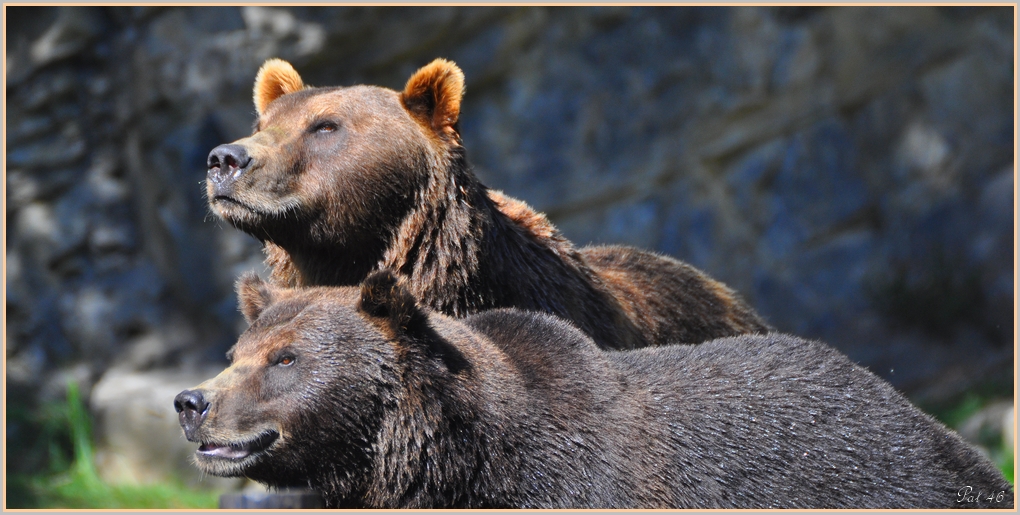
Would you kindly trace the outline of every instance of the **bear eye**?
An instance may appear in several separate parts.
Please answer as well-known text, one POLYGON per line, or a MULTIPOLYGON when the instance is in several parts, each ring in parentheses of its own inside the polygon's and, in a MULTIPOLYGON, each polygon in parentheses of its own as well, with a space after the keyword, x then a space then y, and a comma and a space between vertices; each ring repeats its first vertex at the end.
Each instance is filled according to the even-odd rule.
POLYGON ((278 359, 277 364, 283 366, 289 366, 293 364, 296 360, 294 356, 289 355, 285 355, 278 359))
POLYGON ((334 132, 338 129, 338 125, 333 122, 320 122, 314 126, 313 131, 317 133, 330 133, 334 132))

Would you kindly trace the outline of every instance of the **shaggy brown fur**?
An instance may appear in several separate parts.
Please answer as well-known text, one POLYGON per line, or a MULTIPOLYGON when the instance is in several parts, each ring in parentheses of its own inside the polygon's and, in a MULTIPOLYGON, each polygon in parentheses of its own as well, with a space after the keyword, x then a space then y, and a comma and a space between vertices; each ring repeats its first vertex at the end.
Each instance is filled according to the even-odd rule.
POLYGON ((406 277, 415 296, 433 308, 456 317, 492 308, 515 307, 552 313, 572 321, 604 347, 624 349, 671 342, 695 342, 742 333, 767 331, 769 326, 733 291, 688 265, 664 256, 623 247, 574 248, 545 218, 522 202, 488 189, 472 174, 456 129, 464 86, 463 73, 451 62, 439 59, 413 74, 402 93, 378 87, 308 88, 290 66, 277 60, 266 63, 255 85, 255 101, 259 117, 255 134, 229 145, 221 145, 210 153, 207 192, 213 212, 263 242, 275 284, 288 286, 357 285, 372 271, 390 267, 406 277))
POLYGON ((826 345, 779 334, 739 336, 693 345, 664 346, 621 352, 604 352, 573 326, 546 314, 502 308, 456 320, 419 307, 401 278, 382 272, 371 275, 361 287, 277 289, 250 275, 239 281, 242 310, 252 323, 232 350, 232 366, 215 378, 177 396, 175 404, 188 440, 201 443, 195 458, 202 471, 216 475, 249 477, 273 487, 309 487, 322 491, 329 507, 406 508, 882 508, 1013 507, 1013 489, 992 464, 954 433, 916 408, 886 383, 826 345))

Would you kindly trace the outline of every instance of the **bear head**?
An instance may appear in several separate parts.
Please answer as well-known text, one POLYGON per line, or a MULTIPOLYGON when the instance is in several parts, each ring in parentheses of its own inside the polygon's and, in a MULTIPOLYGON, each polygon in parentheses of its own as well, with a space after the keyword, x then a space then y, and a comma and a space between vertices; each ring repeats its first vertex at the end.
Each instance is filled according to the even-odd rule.
POLYGON ((309 486, 329 491, 331 499, 345 498, 357 492, 373 462, 383 425, 407 425, 404 415, 395 414, 418 378, 462 375, 470 369, 464 356, 432 330, 429 313, 418 306, 403 281, 387 270, 372 275, 359 287, 278 288, 264 282, 253 273, 242 276, 237 285, 241 311, 251 325, 227 354, 231 365, 214 378, 176 396, 174 404, 187 440, 201 444, 194 457, 198 468, 216 476, 246 476, 274 487, 309 486))
POLYGON ((327 284, 357 284, 378 262, 398 226, 419 199, 434 170, 442 170, 463 156, 457 126, 464 89, 464 75, 454 63, 439 58, 413 74, 402 92, 371 86, 309 88, 289 63, 271 58, 259 69, 253 90, 257 117, 253 135, 213 149, 208 158, 206 193, 211 210, 219 217, 264 242, 271 242, 297 255, 337 255, 336 267, 350 268, 351 281, 327 284))

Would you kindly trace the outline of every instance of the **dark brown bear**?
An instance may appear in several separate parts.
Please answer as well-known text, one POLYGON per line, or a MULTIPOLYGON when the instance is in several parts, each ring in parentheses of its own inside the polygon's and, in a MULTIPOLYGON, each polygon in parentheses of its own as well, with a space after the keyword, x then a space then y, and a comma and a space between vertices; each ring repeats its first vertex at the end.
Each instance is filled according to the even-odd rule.
POLYGON ((572 321, 604 347, 624 349, 656 343, 698 342, 717 337, 769 330, 768 326, 735 292, 685 263, 652 253, 614 245, 576 249, 541 215, 519 201, 484 187, 471 172, 456 128, 464 86, 462 73, 452 62, 437 60, 413 74, 402 92, 371 86, 308 88, 288 62, 268 60, 259 71, 254 87, 258 121, 253 135, 211 151, 206 192, 211 208, 217 215, 263 242, 274 283, 281 286, 357 285, 372 271, 389 267, 408 279, 413 294, 435 310, 458 317, 492 308, 511 307, 548 312, 572 321))
POLYGON ((692 345, 663 346, 607 353, 571 324, 543 313, 500 308, 458 320, 418 307, 402 280, 384 271, 371 275, 362 287, 277 289, 250 275, 238 282, 242 308, 251 325, 230 353, 232 365, 217 377, 177 396, 175 403, 187 439, 199 443, 197 466, 211 475, 250 477, 273 487, 311 487, 322 492, 329 507, 412 508, 924 508, 979 507, 1013 508, 1013 490, 1001 473, 957 435, 914 407, 888 384, 826 345, 777 334, 738 336, 692 345))

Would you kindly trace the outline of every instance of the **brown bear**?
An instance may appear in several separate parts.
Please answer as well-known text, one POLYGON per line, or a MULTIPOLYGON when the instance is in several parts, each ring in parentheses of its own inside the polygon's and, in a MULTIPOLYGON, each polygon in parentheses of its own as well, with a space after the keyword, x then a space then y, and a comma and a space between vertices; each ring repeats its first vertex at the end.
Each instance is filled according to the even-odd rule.
POLYGON ((276 288, 249 274, 237 284, 243 312, 252 324, 230 351, 231 365, 217 377, 178 395, 174 403, 187 439, 199 443, 195 463, 206 473, 223 476, 245 476, 274 487, 309 487, 321 491, 328 507, 397 508, 886 508, 1013 507, 1013 490, 999 470, 957 435, 912 405, 890 385, 825 345, 775 333, 730 337, 695 345, 658 346, 622 352, 604 351, 571 324, 544 313, 501 308, 455 319, 417 305, 406 279, 381 270, 357 287, 276 288))
POLYGON ((371 86, 308 88, 290 64, 273 58, 261 66, 253 93, 258 116, 253 135, 214 149, 208 157, 207 198, 213 213, 263 242, 273 282, 282 286, 358 285, 371 271, 389 267, 408 279, 411 290, 426 306, 457 317, 493 308, 511 307, 548 312, 573 321, 602 347, 624 349, 669 342, 698 342, 717 337, 770 330, 768 325, 732 290, 685 263, 654 253, 619 246, 573 247, 546 218, 521 202, 484 187, 472 172, 456 128, 465 83, 461 69, 440 58, 413 74, 402 92, 371 86))

